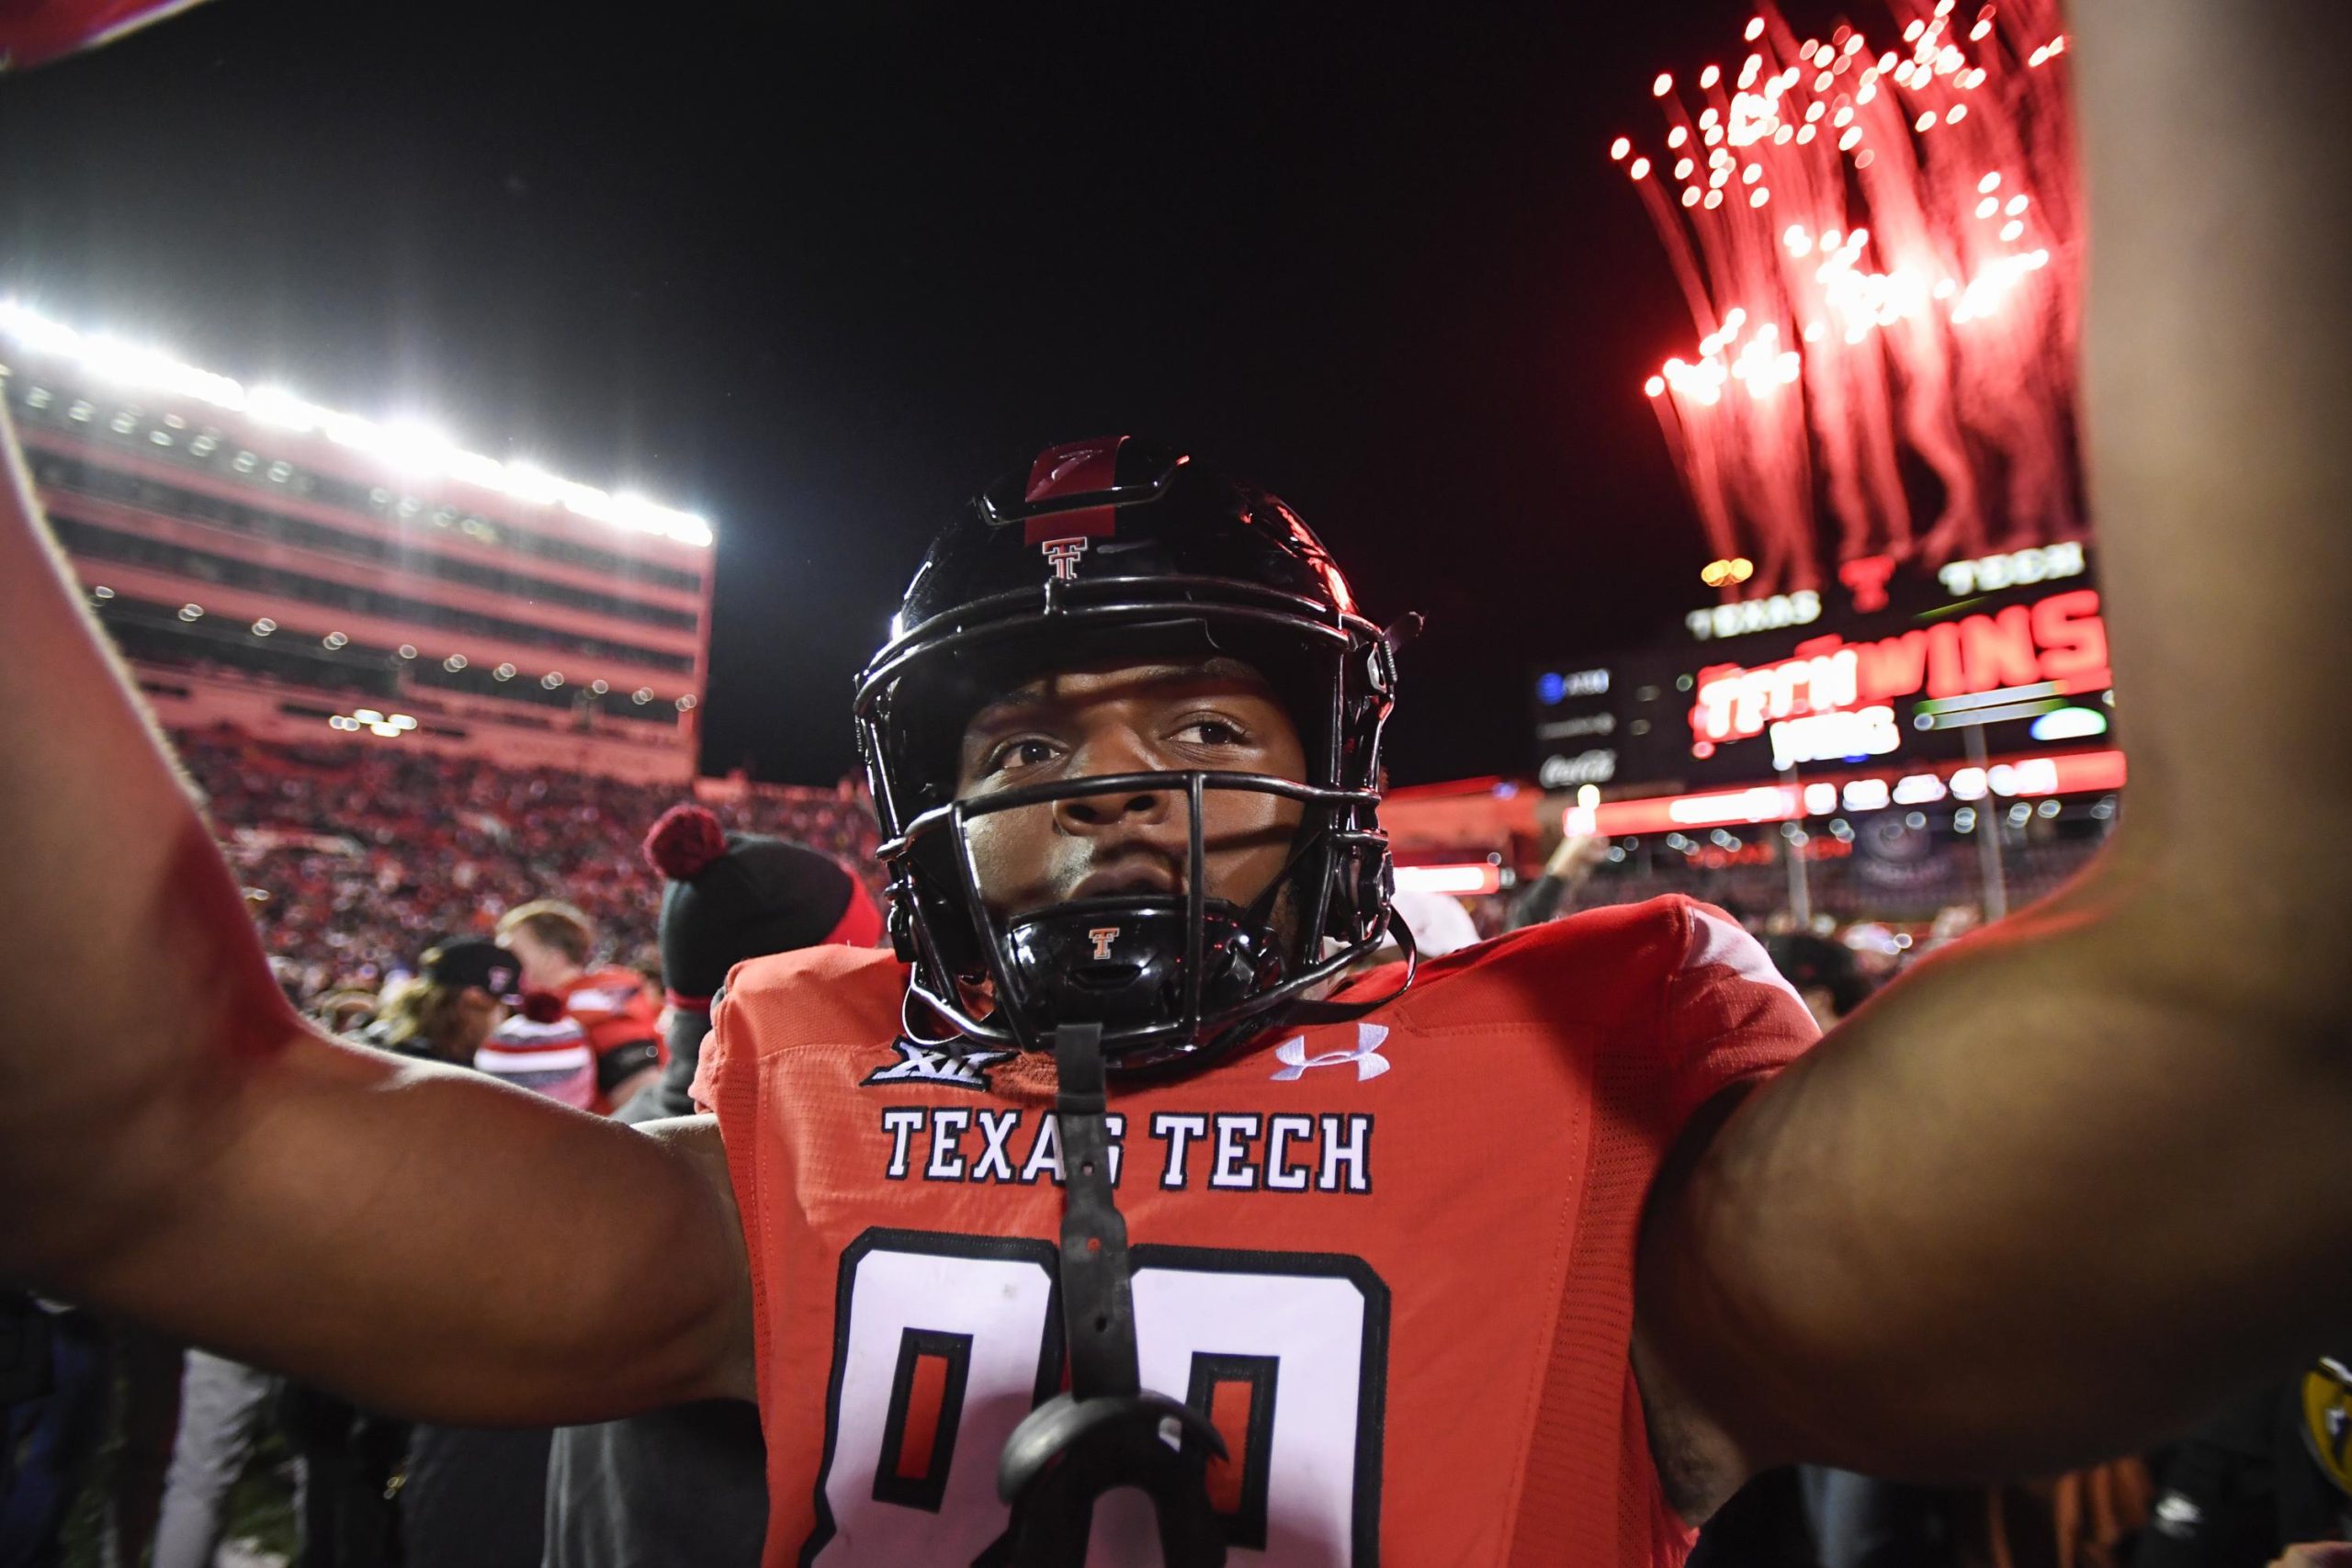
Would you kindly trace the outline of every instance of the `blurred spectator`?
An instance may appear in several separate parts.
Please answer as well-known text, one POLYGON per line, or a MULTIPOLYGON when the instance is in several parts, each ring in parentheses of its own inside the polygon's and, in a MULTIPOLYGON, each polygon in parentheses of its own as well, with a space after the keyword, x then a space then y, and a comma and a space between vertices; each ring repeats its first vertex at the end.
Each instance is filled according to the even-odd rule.
MULTIPOLYGON (((2126 1460, 2041 1481, 1989 1489, 1939 1488, 1890 1483, 1843 1470, 1808 1465, 1795 1471, 1803 1522, 1789 1515, 1784 1471, 1759 1475, 1735 1501, 1751 1503, 1750 1521, 1769 1517, 1783 1548, 1809 1529, 1818 1568, 2118 1568, 2129 1562, 2132 1536, 2147 1516, 2151 1488, 2145 1468, 2137 1460, 2126 1460), (1777 1510, 1755 1510, 1755 1495, 1778 1500, 1777 1510)), ((1838 940, 1804 931, 1766 937, 1766 952, 1825 1032, 1860 1007, 1877 986, 1857 949, 1890 964, 1904 948, 1885 928, 1860 924, 1838 940)), ((1718 1553, 1709 1562, 1747 1563, 1763 1559, 1753 1546, 1741 1551, 1718 1553)), ((1719 1538, 1740 1512, 1729 1508, 1708 1527, 1719 1538)))
POLYGON ((401 1561, 392 1483, 406 1458, 411 1431, 406 1422, 359 1409, 336 1395, 290 1381, 284 1385, 277 1413, 281 1427, 296 1453, 300 1483, 296 1499, 299 1550, 295 1568, 380 1568, 401 1561))
POLYGON ((94 1555, 100 1568, 134 1568, 146 1561, 175 1420, 181 1362, 181 1347, 82 1309, 41 1301, 22 1291, 0 1290, 0 1564, 7 1568, 41 1568, 94 1555), (72 1553, 74 1516, 96 1525, 95 1552, 72 1553), (102 1478, 97 1496, 74 1503, 75 1489, 94 1473, 102 1478))
MULTIPOLYGON (((1848 1472, 1804 1468, 1807 1504, 1818 1531, 1819 1568, 2126 1568, 2176 1561, 2149 1557, 2144 1530, 2152 1491, 2145 1465, 2136 1459, 2126 1459, 2048 1479, 1986 1489, 1929 1487, 1872 1481, 1848 1472)), ((2267 1551, 2256 1555, 2188 1559, 2213 1568, 2256 1568, 2270 1558, 2267 1551)))
POLYGON ((422 974, 388 990, 379 1013, 361 1037, 366 1044, 408 1055, 467 1066, 518 999, 523 961, 514 952, 490 942, 465 940, 437 945, 424 954, 422 974))
MULTIPOLYGON (((2136 1568, 2227 1568, 2267 1562, 2293 1542, 2338 1542, 2352 1535, 2352 1373, 2344 1362, 2325 1358, 2307 1374, 2238 1401, 2173 1446, 2160 1469, 2153 1514, 2133 1562, 2136 1568)), ((2325 1554, 2311 1551, 2305 1557, 2326 1562, 2325 1554)))
MULTIPOLYGON (((153 1568, 209 1568, 220 1545, 229 1494, 256 1445, 264 1420, 277 1403, 281 1385, 272 1375, 203 1349, 188 1350, 180 1386, 179 1416, 156 1528, 153 1568)), ((421 975, 392 988, 364 1040, 380 1048, 442 1062, 470 1061, 475 1046, 499 1024, 520 981, 521 962, 514 953, 485 942, 459 941, 435 947, 423 955, 421 975)), ((311 1429, 298 1475, 296 1512, 308 1528, 339 1517, 336 1499, 310 1497, 314 1484, 322 1480, 340 1492, 347 1485, 345 1454, 358 1414, 330 1396, 297 1392, 288 1397, 311 1429)), ((339 1529, 330 1527, 306 1559, 323 1562, 339 1529)), ((288 964, 276 962, 282 984, 289 984, 288 964)), ((372 1483, 379 1491, 389 1473, 378 1473, 372 1483)))
POLYGON ((1862 921, 1849 926, 1837 937, 1850 953, 1853 961, 1868 988, 1874 989, 1894 977, 1916 947, 1912 937, 1878 921, 1862 921))
MULTIPOLYGON (((741 1402, 715 1402, 558 1432, 549 1461, 546 1496, 546 1568, 750 1568, 758 1562, 767 1518, 763 1444, 754 1409, 741 1402)), ((661 922, 662 965, 670 986, 667 1018, 670 1060, 662 1083, 622 1112, 626 1120, 686 1113, 694 1108, 688 1094, 714 996, 734 965, 755 956, 826 943, 872 946, 883 933, 881 912, 857 878, 825 854, 781 840, 724 831, 715 815, 691 805, 667 812, 646 837, 646 858, 666 879, 661 922)))
MULTIPOLYGON (((540 1519, 549 1430, 488 1430, 421 1424, 413 1429, 407 1474, 399 1493, 399 1526, 409 1561, 449 1568, 537 1568, 541 1551, 540 1519)), ((461 941, 438 946, 426 954, 422 976, 392 996, 371 1035, 407 1054, 473 1065, 483 1047, 499 1037, 526 964, 518 952, 484 941, 461 941)), ((582 1046, 581 1071, 594 1077, 582 1046)))
MULTIPOLYGON (((1430 960, 1474 944, 1482 939, 1468 911, 1458 899, 1443 894, 1398 889, 1392 897, 1392 911, 1409 931, 1419 958, 1430 960)), ((1393 935, 1372 957, 1383 963, 1401 955, 1393 935)))
MULTIPOLYGON (((1897 1485, 1843 1470, 1806 1464, 1794 1472, 1804 1526, 1783 1515, 1783 1529, 1808 1528, 1822 1568, 1959 1568, 1942 1495, 1928 1488, 1897 1485)), ((1791 931, 1764 938, 1767 955, 1797 992, 1818 1025, 1826 1032, 1860 1005, 1871 989, 1849 943, 1808 931, 1791 931)), ((1749 1492, 1775 1483, 1783 1500, 1789 1495, 1779 1472, 1749 1483, 1749 1492)))
POLYGON ((660 939, 661 966, 667 981, 668 1062, 658 1091, 647 1097, 629 1120, 690 1114, 695 1108, 689 1094, 713 999, 733 965, 753 956, 830 943, 873 947, 883 938, 881 908, 858 877, 829 854, 771 836, 727 832, 714 814, 698 806, 683 806, 666 813, 648 832, 642 850, 647 862, 663 879, 660 939))
POLYGON ((222 1537, 228 1495, 256 1444, 277 1383, 270 1374, 200 1348, 187 1350, 181 1386, 178 1426, 168 1467, 156 1529, 153 1568, 210 1568, 222 1537))
POLYGON ((1765 950, 1777 969, 1794 987, 1819 1026, 1826 1031, 1839 1019, 1858 1008, 1872 988, 1862 974, 1852 948, 1843 942, 1803 932, 1765 938, 1765 950))
MULTIPOLYGON (((1690 1562, 1694 1568, 1956 1568, 1941 1522, 1924 1490, 1892 1486, 1840 1470, 1808 1466, 1769 1470, 1750 1479, 1706 1525, 1690 1562)), ((1766 952, 1824 1031, 1860 1004, 1871 989, 1845 943, 1796 927, 1792 918, 1767 921, 1766 952)))
MULTIPOLYGON (((585 1027, 566 1012, 562 996, 551 991, 532 991, 524 997, 520 1011, 501 1023, 475 1053, 470 1065, 481 1072, 582 1111, 599 1108, 599 1060, 585 1027)), ((623 1055, 605 1058, 625 1064, 642 1052, 650 1058, 649 1047, 635 1047, 623 1055)), ((629 1069, 634 1078, 645 1077, 644 1069, 629 1069)))
POLYGON ((1520 893, 1512 908, 1510 926, 1513 930, 1545 922, 1564 912, 1564 906, 1572 907, 1575 895, 1610 854, 1611 840, 1601 835, 1565 835, 1552 852, 1541 875, 1520 893))
POLYGON ((420 1424, 413 1428, 405 1476, 397 1497, 404 1560, 426 1568, 541 1568, 544 1538, 542 1526, 550 1428, 492 1429, 420 1424))
POLYGON ((311 1009, 314 1019, 329 1032, 337 1036, 356 1034, 367 1029, 376 1019, 379 999, 375 993, 354 988, 332 991, 321 997, 311 1009))
MULTIPOLYGON (((599 1113, 609 1113, 652 1082, 664 1057, 655 1008, 646 998, 638 974, 622 966, 589 967, 597 952, 598 933, 594 922, 575 906, 554 899, 539 899, 510 910, 499 920, 498 936, 522 961, 525 990, 560 999, 555 1017, 541 1017, 526 1000, 527 1018, 513 1021, 511 1045, 541 1055, 559 1049, 581 1051, 588 1098, 583 1101, 563 1093, 560 1098, 599 1113), (577 1039, 528 1034, 525 1025, 546 1029, 568 1023, 577 1039)), ((554 1078, 529 1085, 543 1093, 556 1093, 554 1078)), ((536 1066, 541 1077, 555 1064, 543 1061, 536 1066)))
POLYGON ((1982 924, 1982 913, 1975 905, 1955 904, 1941 908, 1935 917, 1926 942, 1922 945, 1924 951, 1929 951, 1967 935, 1982 924))
MULTIPOLYGON (((468 1066, 519 998, 522 958, 490 942, 503 914, 530 916, 519 939, 555 987, 570 993, 616 1066, 649 1067, 659 1061, 658 968, 649 975, 660 883, 637 856, 639 829, 677 799, 679 786, 639 784, 551 770, 514 769, 425 750, 346 744, 275 745, 224 728, 175 737, 180 757, 235 868, 280 980, 299 1000, 322 999, 322 1021, 383 1049, 468 1066), (636 963, 594 969, 599 932, 636 963), (529 906, 546 889, 561 889, 566 907, 529 906), (445 936, 412 978, 410 954, 445 936)), ((416 1562, 536 1563, 546 1435, 440 1432, 422 1434, 402 1503, 416 1562)), ((335 1496, 380 1498, 387 1459, 382 1427, 333 1401, 300 1391, 288 1398, 306 1472, 321 1477, 302 1499, 311 1545, 332 1551, 335 1496)), ((719 808, 723 825, 775 829, 820 852, 833 875, 846 863, 867 911, 878 882, 873 815, 853 791, 794 792, 750 789, 719 808)), ((133 1380, 133 1414, 147 1410, 154 1440, 134 1442, 122 1468, 130 1483, 122 1535, 135 1551, 174 1421, 179 1354, 171 1347, 169 1371, 133 1380)), ((207 1397, 191 1416, 232 1449, 255 1413, 253 1403, 207 1397)), ((381 1536, 362 1507, 351 1542, 381 1536)), ((623 1081, 608 1077, 594 1101, 607 1110, 623 1081)), ((205 1456, 201 1442, 187 1445, 187 1463, 205 1456)))
POLYGON ((70 1504, 85 1478, 103 1436, 110 1368, 105 1328, 90 1313, 39 1301, 26 1292, 0 1289, 0 1568, 31 1568, 61 1560, 62 1532, 70 1504))
POLYGON ((624 964, 639 977, 640 988, 650 1004, 658 1010, 665 1001, 665 978, 659 942, 642 942, 625 954, 624 964))

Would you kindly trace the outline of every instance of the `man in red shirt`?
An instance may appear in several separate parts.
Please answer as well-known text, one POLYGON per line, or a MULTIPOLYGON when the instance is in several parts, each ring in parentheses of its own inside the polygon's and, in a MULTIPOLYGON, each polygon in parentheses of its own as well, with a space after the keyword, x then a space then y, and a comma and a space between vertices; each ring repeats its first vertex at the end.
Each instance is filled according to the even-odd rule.
POLYGON ((2338 1337, 2352 1271, 2352 1201, 2334 1155, 2352 1110, 2342 866, 2352 854, 2352 729, 2324 722, 2352 649, 2335 596, 2352 576, 2352 148, 2321 135, 2352 27, 2339 6, 2138 0, 2080 17, 2098 257, 2086 439, 2106 534, 2117 665, 2134 716, 2131 817, 2100 863, 2059 896, 1921 964, 1805 1055, 1803 1010, 1720 915, 1681 900, 1586 915, 1329 989, 1388 923, 1374 803, 1394 661, 1320 547, 1280 502, 1133 443, 1058 447, 942 536, 858 709, 893 866, 896 955, 831 950, 740 968, 702 1060, 703 1117, 636 1129, 311 1035, 278 1001, 219 859, 11 491, 0 519, 0 623, 42 657, 0 661, 0 869, 20 914, 0 940, 0 1269, 394 1408, 473 1421, 576 1420, 703 1396, 757 1398, 770 1445, 770 1562, 1080 1562, 1156 1528, 1113 1483, 1143 1487, 1178 1561, 1674 1563, 1694 1522, 1753 1469, 1801 1459, 1925 1479, 2050 1470, 2159 1437, 2338 1337))
MULTIPOLYGON (((546 993, 560 999, 560 1018, 528 1021, 542 1031, 563 1027, 566 1037, 584 1045, 594 1060, 594 1086, 586 1107, 601 1114, 611 1113, 655 1079, 666 1056, 656 1011, 636 973, 622 966, 588 967, 599 946, 596 926, 583 911, 560 900, 540 898, 509 909, 498 922, 497 936, 524 964, 523 985, 526 993, 546 993)), ((522 1043, 544 1050, 548 1042, 536 1037, 522 1043)))

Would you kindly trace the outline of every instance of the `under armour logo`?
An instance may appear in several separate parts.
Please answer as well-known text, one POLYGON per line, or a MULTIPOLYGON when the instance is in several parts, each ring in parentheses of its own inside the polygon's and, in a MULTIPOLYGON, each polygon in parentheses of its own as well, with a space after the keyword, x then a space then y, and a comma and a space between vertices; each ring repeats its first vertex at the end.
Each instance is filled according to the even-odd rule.
POLYGON ((1088 538, 1081 536, 1045 541, 1041 547, 1052 567, 1055 580, 1065 582, 1074 581, 1079 558, 1088 547, 1088 538))
POLYGON ((1087 933, 1093 943, 1093 958, 1098 961, 1106 961, 1112 958, 1112 944, 1120 932, 1121 928, 1113 927, 1091 928, 1087 933))
POLYGON ((952 1048, 922 1046, 903 1039, 893 1043, 903 1060, 877 1069, 860 1081, 864 1085, 915 1081, 935 1083, 984 1090, 989 1088, 985 1069, 1014 1054, 1005 1050, 975 1050, 959 1052, 952 1048))
POLYGON ((1386 1073, 1394 1064, 1378 1054, 1388 1032, 1385 1026, 1360 1021, 1357 1025, 1358 1042, 1353 1048, 1330 1051, 1309 1056, 1304 1036, 1295 1036, 1276 1047, 1275 1055, 1284 1065, 1272 1075, 1273 1081, 1296 1081, 1308 1068, 1354 1064, 1359 1082, 1386 1073))

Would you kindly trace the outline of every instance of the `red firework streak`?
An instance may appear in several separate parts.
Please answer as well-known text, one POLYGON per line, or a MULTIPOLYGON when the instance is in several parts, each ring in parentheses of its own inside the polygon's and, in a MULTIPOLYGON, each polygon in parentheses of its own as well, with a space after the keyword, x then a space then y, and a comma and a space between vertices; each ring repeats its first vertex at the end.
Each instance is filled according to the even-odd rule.
POLYGON ((2080 226, 2058 0, 2015 0, 1962 8, 1952 0, 1891 0, 1890 38, 1875 43, 1851 26, 1802 39, 1769 6, 1748 23, 1736 63, 1704 67, 1689 103, 1665 73, 1651 85, 1668 122, 1662 147, 1644 155, 1623 136, 1611 145, 1651 213, 1701 336, 1695 355, 1668 358, 1645 386, 1716 557, 1752 558, 1753 576, 1722 584, 1724 599, 1824 587, 1817 512, 1835 520, 1838 560, 1876 556, 1936 562, 2084 536, 2070 447, 2079 294, 2080 226), (1897 461, 1905 447, 1931 469, 1944 491, 1939 515, 1914 519, 1897 461))
POLYGON ((83 49, 103 44, 124 33, 187 7, 197 0, 0 0, 0 71, 29 67, 83 49))

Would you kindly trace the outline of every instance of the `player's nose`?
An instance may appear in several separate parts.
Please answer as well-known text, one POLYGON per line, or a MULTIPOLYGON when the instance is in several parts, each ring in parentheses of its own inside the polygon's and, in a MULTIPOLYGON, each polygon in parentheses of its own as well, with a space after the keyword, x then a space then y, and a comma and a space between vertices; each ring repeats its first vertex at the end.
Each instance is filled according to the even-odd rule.
MULTIPOLYGON (((1113 790, 1070 796, 1055 804, 1057 824, 1072 832, 1096 832, 1114 825, 1129 829, 1152 828, 1172 823, 1182 827, 1177 791, 1161 788, 1113 790)), ((1099 777, 1157 771, 1161 765, 1141 736, 1126 726, 1114 726, 1088 735, 1071 761, 1069 778, 1099 777)))

